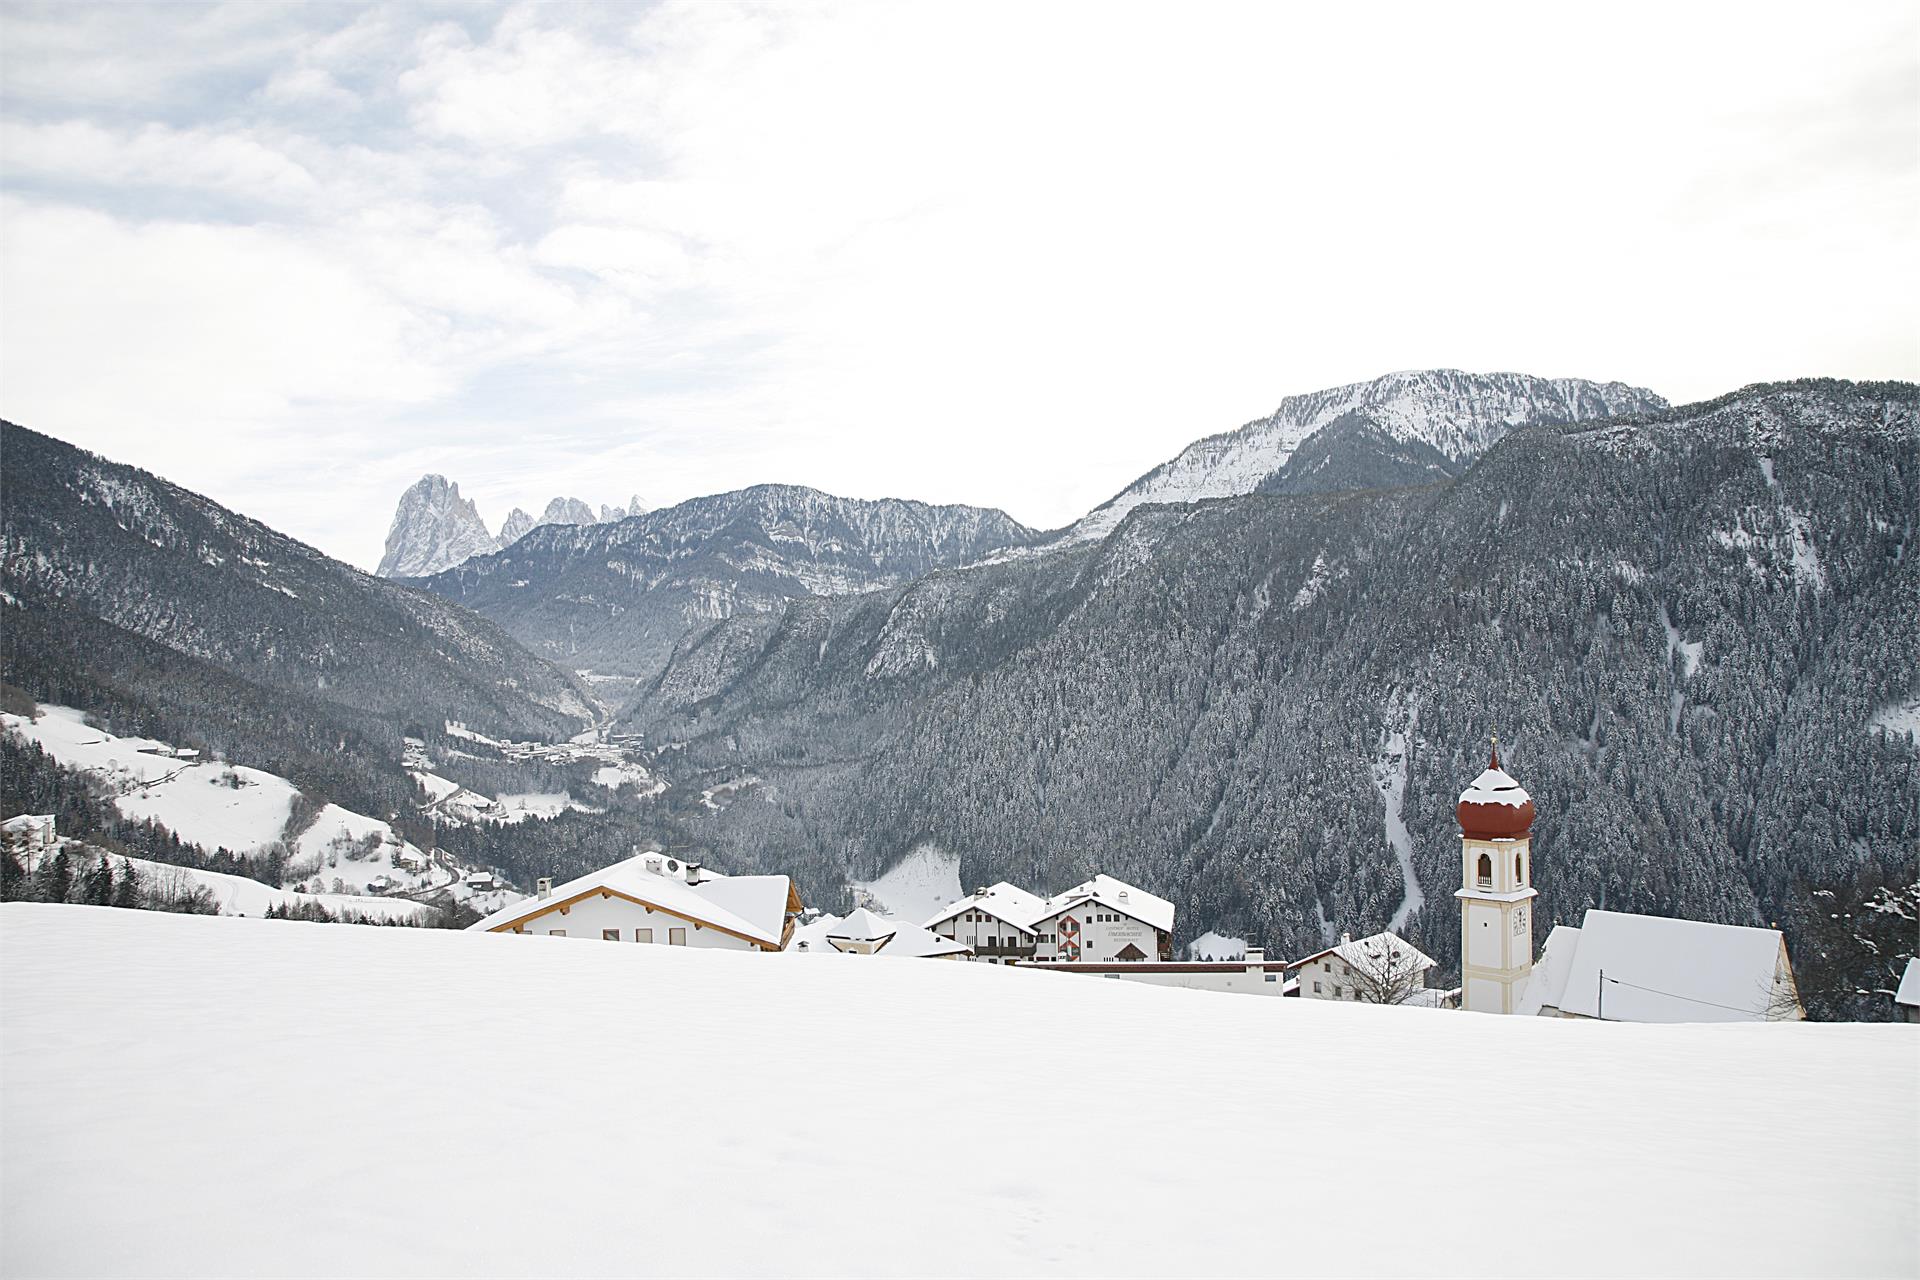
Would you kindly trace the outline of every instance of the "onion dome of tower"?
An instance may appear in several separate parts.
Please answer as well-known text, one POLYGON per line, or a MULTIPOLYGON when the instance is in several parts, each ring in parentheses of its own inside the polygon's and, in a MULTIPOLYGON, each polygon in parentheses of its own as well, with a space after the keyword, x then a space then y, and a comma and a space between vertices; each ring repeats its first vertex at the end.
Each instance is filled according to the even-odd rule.
POLYGON ((1464 836, 1476 839, 1518 839, 1529 834, 1535 810, 1531 797, 1518 782, 1502 769, 1495 738, 1489 767, 1475 779, 1461 795, 1456 809, 1456 817, 1464 836))

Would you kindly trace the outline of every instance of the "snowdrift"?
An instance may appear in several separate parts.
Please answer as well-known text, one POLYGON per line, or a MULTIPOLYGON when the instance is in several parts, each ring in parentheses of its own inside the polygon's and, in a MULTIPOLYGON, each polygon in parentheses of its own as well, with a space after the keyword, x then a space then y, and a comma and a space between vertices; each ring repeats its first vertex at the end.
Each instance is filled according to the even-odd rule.
POLYGON ((1916 1104, 1920 1035, 1908 1025, 1627 1026, 1242 998, 978 965, 714 951, 14 904, 0 907, 1 1270, 10 1275, 1296 1275, 1912 1275, 1916 1265, 1916 1104))

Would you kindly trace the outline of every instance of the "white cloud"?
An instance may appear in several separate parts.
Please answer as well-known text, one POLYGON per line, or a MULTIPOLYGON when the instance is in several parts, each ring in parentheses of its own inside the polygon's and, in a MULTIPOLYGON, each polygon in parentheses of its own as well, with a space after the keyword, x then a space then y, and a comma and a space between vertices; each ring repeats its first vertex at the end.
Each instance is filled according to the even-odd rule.
POLYGON ((139 28, 157 72, 102 70, 131 47, 95 9, 26 24, 51 71, 12 85, 0 151, 15 198, 5 211, 6 287, 0 411, 112 451, 99 423, 135 423, 156 440, 211 413, 265 440, 298 439, 299 471, 263 459, 247 475, 248 508, 365 565, 375 561, 394 494, 422 469, 447 471, 500 516, 566 490, 598 503, 641 489, 657 502, 773 478, 853 493, 995 503, 1033 524, 1063 524, 1194 438, 1267 411, 1283 395, 1409 366, 1453 365, 1636 380, 1679 399, 1800 373, 1914 377, 1920 130, 1911 9, 1430 7, 877 5, 772 6, 669 2, 651 7, 388 8, 264 20, 230 9, 139 28), (57 85, 73 69, 106 77, 103 92, 81 98, 57 85))

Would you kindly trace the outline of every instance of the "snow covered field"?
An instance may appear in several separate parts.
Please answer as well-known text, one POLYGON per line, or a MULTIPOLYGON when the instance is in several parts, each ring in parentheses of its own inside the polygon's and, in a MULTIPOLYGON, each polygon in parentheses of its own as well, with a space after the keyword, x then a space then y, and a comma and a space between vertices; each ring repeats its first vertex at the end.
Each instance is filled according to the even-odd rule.
POLYGON ((945 851, 930 843, 923 843, 914 848, 897 864, 875 880, 854 883, 853 887, 867 894, 878 909, 890 916, 918 923, 934 916, 965 895, 960 883, 958 854, 945 851))
POLYGON ((169 745, 152 739, 118 737, 86 724, 81 710, 47 705, 36 719, 0 714, 0 726, 37 744, 63 766, 95 774, 109 787, 115 808, 128 819, 157 821, 182 840, 210 851, 220 848, 243 854, 256 851, 281 838, 297 791, 287 780, 259 770, 213 762, 180 760, 160 753, 169 745))
POLYGON ((1035 1274, 1912 1275, 1916 1266, 1916 1104, 1920 1027, 1795 1025, 1651 1027, 1522 1019, 1211 994, 982 965, 730 952, 8 904, 0 908, 0 1133, 0 1270, 9 1275, 1030 1275, 1035 1274), (434 1081, 385 1105, 339 1090, 341 1080, 434 1081))
POLYGON ((420 919, 436 914, 435 908, 406 899, 329 893, 314 894, 278 888, 241 876, 115 855, 113 861, 116 868, 128 863, 137 869, 146 884, 155 885, 185 882, 208 889, 223 915, 264 916, 268 909, 313 904, 335 913, 357 913, 368 918, 385 920, 420 919))

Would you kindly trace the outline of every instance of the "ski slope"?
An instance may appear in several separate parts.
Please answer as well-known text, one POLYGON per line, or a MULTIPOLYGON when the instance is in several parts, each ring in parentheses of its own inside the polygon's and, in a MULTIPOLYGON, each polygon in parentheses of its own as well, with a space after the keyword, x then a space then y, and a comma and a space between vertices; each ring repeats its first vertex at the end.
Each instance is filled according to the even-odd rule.
POLYGON ((1916 1095, 1920 1034, 1907 1025, 1630 1026, 1239 997, 965 963, 723 951, 9 904, 0 907, 0 1270, 9 1275, 1368 1275, 1912 1275, 1916 1265, 1916 1095), (390 1095, 339 1089, 346 1080, 433 1082, 390 1095))

